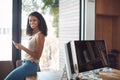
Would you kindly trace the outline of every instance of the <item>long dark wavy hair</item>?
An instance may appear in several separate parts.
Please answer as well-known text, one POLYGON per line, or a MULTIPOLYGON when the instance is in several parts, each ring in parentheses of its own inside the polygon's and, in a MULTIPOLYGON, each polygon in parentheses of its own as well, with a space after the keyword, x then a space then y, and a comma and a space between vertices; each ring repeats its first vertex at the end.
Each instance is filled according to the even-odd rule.
POLYGON ((35 11, 36 12, 31 12, 33 13, 29 14, 27 23, 26 34, 30 36, 33 34, 33 29, 30 27, 29 22, 29 17, 31 16, 35 16, 39 21, 38 28, 44 36, 47 36, 47 26, 45 21, 42 15, 39 13, 35 11))

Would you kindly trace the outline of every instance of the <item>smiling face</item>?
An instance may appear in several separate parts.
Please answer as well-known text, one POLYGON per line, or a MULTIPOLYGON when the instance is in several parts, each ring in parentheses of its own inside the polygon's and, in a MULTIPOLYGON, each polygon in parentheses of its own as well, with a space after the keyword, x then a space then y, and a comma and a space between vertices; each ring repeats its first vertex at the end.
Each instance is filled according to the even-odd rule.
POLYGON ((39 21, 37 17, 33 16, 29 16, 29 24, 33 30, 35 29, 39 29, 38 28, 39 21))

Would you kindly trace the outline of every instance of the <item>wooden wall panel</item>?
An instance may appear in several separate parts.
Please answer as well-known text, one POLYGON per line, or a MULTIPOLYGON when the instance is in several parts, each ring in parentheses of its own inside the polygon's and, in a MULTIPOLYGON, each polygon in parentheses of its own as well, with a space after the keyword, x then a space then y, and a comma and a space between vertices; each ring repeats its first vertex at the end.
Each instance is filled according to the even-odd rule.
POLYGON ((96 28, 95 33, 96 33, 95 37, 97 40, 101 40, 102 38, 102 25, 103 27, 102 23, 103 21, 102 22, 102 17, 100 16, 96 16, 96 28), (100 26, 101 26, 101 27, 100 28, 100 26))
MULTIPOLYGON (((120 35, 119 37, 120 33, 120 4, 119 6, 120 0, 96 0, 96 39, 102 39, 106 40, 107 44, 107 47, 110 52, 112 49, 116 49, 116 50, 120 51, 120 35)), ((117 58, 117 68, 120 69, 120 53, 117 58)))
MULTIPOLYGON (((118 17, 114 17, 113 20, 113 31, 112 36, 113 34, 112 39, 113 39, 112 44, 113 44, 112 49, 116 49, 116 50, 120 51, 120 35, 119 37, 120 33, 120 16, 118 17)), ((120 69, 120 52, 119 55, 117 57, 117 68, 120 69)))
POLYGON ((120 23, 119 25, 120 21, 120 17, 114 17, 113 22, 113 31, 112 36, 113 34, 112 38, 113 40, 112 45, 113 43, 113 49, 116 49, 120 51, 120 35, 119 37, 120 33, 120 23))
POLYGON ((120 15, 120 8, 119 10, 120 4, 119 6, 120 0, 96 0, 96 9, 97 7, 96 12, 97 14, 108 15, 116 15, 116 16, 120 15))
POLYGON ((111 44, 112 40, 112 17, 108 16, 97 16, 96 25, 96 38, 97 40, 101 40, 102 39, 106 41, 108 50, 111 50, 112 46, 112 42, 111 44))

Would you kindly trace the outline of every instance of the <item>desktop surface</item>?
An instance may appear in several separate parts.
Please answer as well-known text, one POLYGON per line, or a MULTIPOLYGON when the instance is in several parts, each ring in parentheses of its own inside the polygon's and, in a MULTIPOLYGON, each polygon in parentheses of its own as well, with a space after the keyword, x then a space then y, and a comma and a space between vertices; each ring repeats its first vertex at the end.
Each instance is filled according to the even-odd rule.
POLYGON ((61 72, 59 71, 44 71, 42 72, 38 72, 37 75, 37 80, 61 80, 61 72))

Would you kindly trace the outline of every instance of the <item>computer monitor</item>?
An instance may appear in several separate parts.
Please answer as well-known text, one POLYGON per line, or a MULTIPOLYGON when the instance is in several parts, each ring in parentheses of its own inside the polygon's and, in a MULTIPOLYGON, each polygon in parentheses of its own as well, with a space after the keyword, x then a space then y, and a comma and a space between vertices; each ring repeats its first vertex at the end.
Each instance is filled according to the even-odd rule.
POLYGON ((67 56, 66 60, 70 62, 67 63, 68 66, 65 67, 69 67, 68 73, 72 75, 68 75, 68 77, 72 78, 75 73, 79 73, 91 70, 102 68, 110 66, 108 64, 108 57, 107 53, 106 44, 104 40, 85 40, 83 41, 71 41, 67 43, 66 44, 66 55, 67 53, 66 58, 67 56))
POLYGON ((66 44, 65 45, 65 52, 66 50, 65 55, 65 62, 66 60, 65 64, 66 62, 66 67, 68 80, 73 79, 73 77, 75 73, 73 60, 73 56, 72 51, 70 46, 71 46, 70 42, 66 44))

